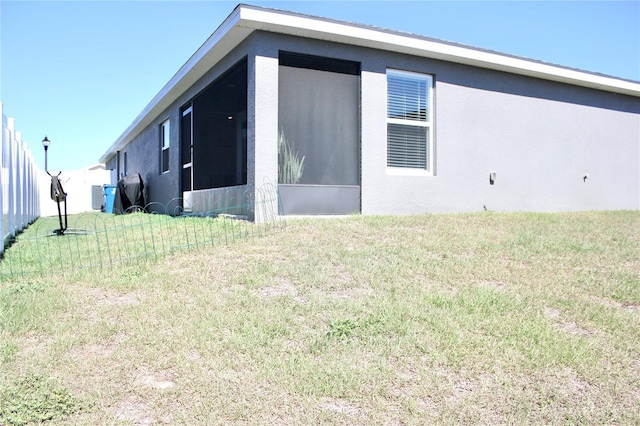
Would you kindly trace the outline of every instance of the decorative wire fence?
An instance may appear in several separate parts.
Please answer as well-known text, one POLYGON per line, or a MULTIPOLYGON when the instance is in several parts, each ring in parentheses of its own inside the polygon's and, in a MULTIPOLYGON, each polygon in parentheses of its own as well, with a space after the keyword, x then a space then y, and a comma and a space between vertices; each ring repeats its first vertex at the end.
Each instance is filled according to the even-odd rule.
POLYGON ((57 216, 40 218, 21 234, 14 238, 10 247, 5 251, 0 262, 0 281, 33 276, 44 276, 54 274, 70 275, 80 270, 112 268, 117 265, 157 259, 166 254, 229 244, 283 229, 287 223, 279 213, 279 199, 276 187, 263 187, 258 192, 255 203, 246 203, 217 210, 194 213, 182 207, 182 200, 176 198, 165 206, 154 203, 141 208, 137 206, 130 208, 126 214, 90 213, 69 216, 67 229, 59 236, 60 222, 57 216), (251 220, 254 214, 260 221, 251 220), (144 213, 152 210, 156 213, 144 213))

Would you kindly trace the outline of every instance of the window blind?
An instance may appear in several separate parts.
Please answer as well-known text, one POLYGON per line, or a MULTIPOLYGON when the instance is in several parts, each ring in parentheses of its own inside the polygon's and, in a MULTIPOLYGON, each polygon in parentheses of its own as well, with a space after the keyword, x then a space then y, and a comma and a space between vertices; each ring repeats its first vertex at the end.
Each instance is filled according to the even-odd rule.
POLYGON ((432 83, 431 76, 427 75, 392 70, 388 70, 387 75, 387 167, 394 167, 430 170, 430 134, 431 126, 430 95, 432 83))
POLYGON ((388 118, 419 121, 423 122, 427 121, 428 109, 428 95, 427 80, 423 77, 418 78, 410 76, 388 73, 388 118))
POLYGON ((391 167, 397 167, 427 169, 428 161, 428 142, 427 137, 428 135, 426 127, 411 126, 389 123, 387 127, 387 165, 391 167))

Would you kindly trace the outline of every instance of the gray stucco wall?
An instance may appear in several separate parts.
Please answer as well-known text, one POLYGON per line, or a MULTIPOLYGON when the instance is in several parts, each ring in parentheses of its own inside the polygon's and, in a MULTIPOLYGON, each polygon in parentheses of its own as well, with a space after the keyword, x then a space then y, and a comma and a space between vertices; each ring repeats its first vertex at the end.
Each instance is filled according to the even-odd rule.
POLYGON ((400 213, 493 211, 548 211, 640 209, 640 99, 636 98, 445 62, 318 41, 301 39, 273 34, 262 34, 260 40, 265 58, 259 60, 263 65, 256 72, 262 84, 269 87, 269 92, 257 107, 256 142, 262 157, 269 160, 260 173, 274 179, 277 173, 276 133, 273 100, 278 95, 272 91, 277 85, 277 53, 279 49, 361 62, 361 153, 362 214, 400 213), (386 168, 386 71, 387 67, 435 75, 435 168, 433 176, 394 175, 386 168), (496 172, 496 184, 489 185, 489 172, 496 172))
POLYGON ((363 214, 444 212, 497 211, 548 211, 640 209, 640 99, 456 64, 326 42, 258 32, 251 36, 189 89, 121 152, 128 152, 128 172, 140 172, 147 186, 149 200, 164 203, 180 195, 179 122, 180 108, 241 58, 248 56, 248 166, 247 187, 254 193, 264 182, 277 183, 278 87, 278 51, 283 50, 361 62, 361 209, 363 214), (386 68, 433 74, 435 78, 435 170, 432 176, 393 175, 386 168, 386 68), (159 124, 168 117, 171 121, 170 173, 159 175, 159 124), (496 185, 489 185, 489 172, 496 172, 496 185))
MULTIPOLYGON (((173 110, 166 112, 155 120, 152 124, 121 151, 121 168, 122 166, 122 156, 127 152, 127 174, 140 173, 144 182, 146 201, 167 205, 171 199, 177 196, 178 190, 178 183, 176 177, 180 168, 178 156, 179 125, 178 112, 173 110), (170 118, 170 136, 171 140, 170 147, 169 172, 160 175, 160 124, 170 118)), ((161 210, 161 206, 159 206, 153 210, 161 210)))
MULTIPOLYGON (((254 35, 251 39, 251 51, 249 63, 248 112, 248 182, 248 186, 254 190, 254 201, 258 195, 258 189, 265 184, 277 185, 278 181, 277 171, 278 167, 277 141, 278 127, 278 48, 270 43, 268 39, 254 35)), ((260 210, 257 210, 255 220, 261 222, 260 210)))
MULTIPOLYGON (((170 109, 155 119, 153 124, 149 126, 107 162, 106 168, 111 170, 111 184, 116 184, 124 172, 124 154, 127 153, 127 174, 140 173, 145 186, 145 199, 147 203, 152 202, 166 205, 174 198, 178 196, 179 184, 177 178, 179 170, 179 148, 178 144, 179 132, 178 110, 170 109), (160 173, 160 124, 170 118, 170 148, 169 171, 163 174, 160 173), (120 165, 119 176, 118 173, 118 161, 120 165)), ((163 212, 162 206, 157 206, 151 210, 163 212)))
POLYGON ((480 211, 484 209, 499 211, 550 211, 640 209, 640 99, 454 64, 384 55, 363 74, 363 160, 363 177, 363 213, 400 213, 480 211), (435 74, 435 176, 394 176, 385 172, 385 66, 435 74), (489 185, 489 172, 496 172, 496 185, 489 185))

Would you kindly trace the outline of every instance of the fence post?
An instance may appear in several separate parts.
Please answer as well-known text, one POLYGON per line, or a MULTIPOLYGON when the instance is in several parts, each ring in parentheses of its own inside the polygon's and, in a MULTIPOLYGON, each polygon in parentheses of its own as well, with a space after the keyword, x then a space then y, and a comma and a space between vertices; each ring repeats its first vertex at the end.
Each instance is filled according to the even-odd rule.
POLYGON ((15 174, 16 176, 15 170, 16 166, 15 161, 15 142, 13 132, 13 119, 9 118, 7 121, 9 139, 8 162, 8 209, 8 230, 9 236, 14 235, 15 231, 15 174))
POLYGON ((6 118, 3 109, 3 105, 0 101, 0 111, 2 127, 0 137, 0 238, 1 242, 0 249, 0 255, 4 252, 5 238, 7 235, 5 223, 5 209, 4 200, 7 193, 8 195, 8 187, 5 187, 5 148, 7 140, 5 128, 6 118))
POLYGON ((16 217, 15 221, 17 228, 16 233, 20 231, 24 228, 23 213, 24 209, 23 202, 23 198, 24 184, 23 180, 24 162, 24 152, 20 132, 15 131, 15 123, 14 126, 14 138, 16 142, 16 187, 15 191, 16 201, 16 217))

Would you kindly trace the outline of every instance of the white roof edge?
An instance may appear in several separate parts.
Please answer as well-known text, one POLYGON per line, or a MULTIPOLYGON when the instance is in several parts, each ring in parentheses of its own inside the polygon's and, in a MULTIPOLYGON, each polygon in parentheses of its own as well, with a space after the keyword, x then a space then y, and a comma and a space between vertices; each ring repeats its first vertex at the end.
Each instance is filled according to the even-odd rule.
POLYGON ((615 77, 598 74, 514 56, 432 39, 422 36, 390 30, 297 14, 249 6, 245 6, 242 16, 242 25, 252 21, 254 28, 323 39, 426 57, 541 78, 633 96, 640 96, 640 83, 615 77))
MULTIPOLYGON (((623 79, 560 66, 533 60, 429 38, 417 35, 363 25, 265 8, 240 4, 179 70, 102 156, 100 162, 105 163, 126 143, 134 131, 149 121, 148 115, 191 74, 200 62, 234 29, 243 28, 245 37, 255 30, 261 30, 324 40, 442 60, 554 81, 621 94, 640 97, 640 82, 623 79)), ((202 74, 192 75, 195 80, 209 70, 201 70, 202 74)))

